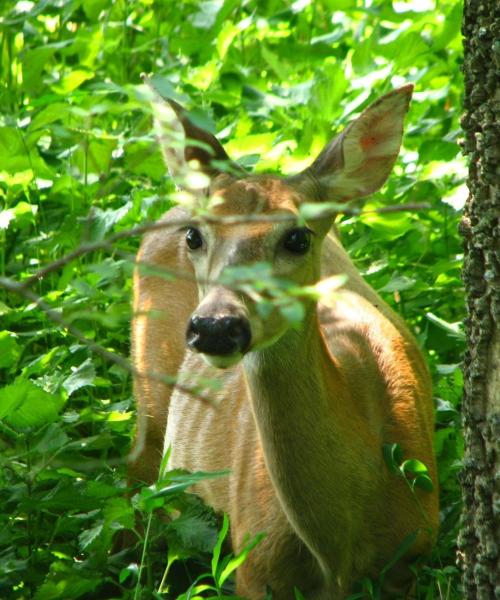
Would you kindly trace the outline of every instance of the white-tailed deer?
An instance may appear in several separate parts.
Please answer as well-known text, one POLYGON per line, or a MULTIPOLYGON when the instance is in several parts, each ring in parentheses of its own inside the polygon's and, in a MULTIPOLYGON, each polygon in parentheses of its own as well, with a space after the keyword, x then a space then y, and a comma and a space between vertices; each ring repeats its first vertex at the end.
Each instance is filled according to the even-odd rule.
POLYGON ((384 444, 399 443, 406 457, 424 461, 435 483, 436 470, 433 452, 433 410, 429 373, 418 346, 403 322, 362 279, 338 240, 331 215, 297 224, 298 207, 305 202, 342 202, 368 195, 382 186, 397 159, 412 86, 406 86, 380 97, 327 146, 310 167, 297 176, 249 175, 219 171, 221 162, 229 160, 219 141, 190 122, 188 114, 172 100, 160 107, 160 97, 155 98, 156 110, 169 111, 170 124, 158 136, 172 177, 177 178, 194 158, 210 180, 209 188, 199 192, 203 202, 216 195, 210 219, 192 218, 189 209, 178 206, 161 218, 167 227, 146 234, 137 259, 141 262, 188 275, 173 281, 136 269, 134 285, 133 354, 136 369, 146 375, 135 379, 135 392, 139 407, 138 445, 131 466, 131 477, 149 482, 156 479, 163 448, 171 447, 169 467, 200 471, 230 470, 230 476, 200 483, 195 490, 209 504, 230 516, 232 544, 237 551, 249 536, 265 531, 266 537, 237 572, 237 593, 252 600, 263 598, 268 587, 274 599, 293 600, 295 585, 307 599, 345 599, 358 579, 373 577, 392 559, 404 538, 418 530, 416 541, 385 577, 384 598, 405 596, 412 584, 411 562, 430 548, 438 519, 437 492, 416 491, 417 501, 402 478, 391 473, 382 457, 384 444), (277 309, 264 319, 249 296, 222 285, 219 277, 228 266, 250 265, 259 262, 271 263, 274 275, 305 287, 333 274, 347 274, 348 281, 329 303, 306 300, 305 317, 299 327, 291 328, 277 309), (185 391, 193 376, 221 381, 213 403, 202 402, 185 391), (146 376, 150 371, 179 376, 176 388, 146 376), (173 141, 172 130, 185 136, 184 152, 173 141), (247 223, 223 218, 252 216, 247 223), (185 226, 173 225, 185 218, 185 226))

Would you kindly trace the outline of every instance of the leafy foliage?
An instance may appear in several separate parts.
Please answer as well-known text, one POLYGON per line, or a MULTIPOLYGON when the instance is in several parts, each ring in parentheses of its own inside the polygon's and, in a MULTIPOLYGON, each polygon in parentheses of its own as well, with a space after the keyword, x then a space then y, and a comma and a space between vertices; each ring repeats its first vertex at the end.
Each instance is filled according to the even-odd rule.
MULTIPOLYGON (((45 0, 41 2, 6 0, 2 3, 0 61, 0 313, 3 319, 0 334, 0 442, 2 450, 0 480, 0 597, 37 599, 176 597, 207 570, 206 558, 213 550, 214 580, 219 594, 232 559, 219 560, 215 517, 181 486, 161 492, 148 488, 137 490, 132 505, 126 494, 124 467, 135 418, 127 369, 130 278, 138 239, 124 234, 134 225, 159 216, 172 205, 173 188, 152 135, 151 119, 141 91, 140 72, 153 73, 156 87, 189 107, 194 122, 216 133, 230 155, 244 166, 292 173, 304 167, 341 126, 376 96, 408 80, 416 85, 400 160, 388 184, 364 205, 369 209, 405 202, 428 202, 431 209, 420 213, 365 214, 340 220, 344 242, 366 279, 407 320, 427 353, 435 384, 437 425, 436 440, 442 501, 442 527, 434 555, 420 576, 419 598, 460 598, 454 556, 460 500, 456 476, 462 454, 459 418, 462 299, 459 272, 462 255, 457 233, 458 211, 464 200, 464 163, 459 154, 461 91, 460 4, 451 0, 416 2, 377 0, 267 0, 216 0, 177 2, 166 0, 45 0), (145 530, 135 532, 144 559, 138 564, 122 553, 110 552, 113 535, 134 528, 134 510, 145 516, 145 530), (162 507, 167 515, 181 511, 179 520, 151 519, 154 510, 162 507), (168 555, 156 542, 168 539, 168 555), (74 259, 52 264, 73 251, 74 259), (166 566, 168 573, 159 593, 160 580, 166 566), (52 263, 43 276, 31 277, 52 263)), ((279 282, 272 282, 276 299, 298 319, 301 303, 284 301, 279 282)), ((374 586, 366 584, 364 594, 370 598, 374 586)), ((419 464, 404 467, 418 474, 419 464)), ((260 286, 268 290, 267 275, 260 286)))

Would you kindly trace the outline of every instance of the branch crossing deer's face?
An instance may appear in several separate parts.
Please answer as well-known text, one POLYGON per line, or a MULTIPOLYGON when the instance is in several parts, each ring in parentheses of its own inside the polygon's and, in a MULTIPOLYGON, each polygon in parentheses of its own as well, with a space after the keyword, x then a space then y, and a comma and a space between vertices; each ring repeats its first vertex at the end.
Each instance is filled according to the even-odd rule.
POLYGON ((187 328, 187 344, 194 351, 202 353, 208 362, 219 367, 227 367, 239 361, 246 352, 261 348, 274 342, 284 333, 289 325, 277 308, 264 317, 257 311, 254 299, 243 291, 220 283, 226 269, 265 263, 272 265, 272 275, 301 286, 315 283, 319 279, 321 244, 332 219, 297 224, 298 203, 304 200, 301 193, 283 179, 271 176, 255 176, 238 179, 225 175, 220 175, 213 180, 209 194, 218 198, 211 212, 215 218, 221 217, 221 223, 194 224, 185 229, 185 241, 189 257, 194 267, 199 289, 200 303, 192 315, 187 328), (249 217, 253 220, 245 223, 223 223, 224 217, 249 217), (259 216, 265 217, 261 222, 259 216))

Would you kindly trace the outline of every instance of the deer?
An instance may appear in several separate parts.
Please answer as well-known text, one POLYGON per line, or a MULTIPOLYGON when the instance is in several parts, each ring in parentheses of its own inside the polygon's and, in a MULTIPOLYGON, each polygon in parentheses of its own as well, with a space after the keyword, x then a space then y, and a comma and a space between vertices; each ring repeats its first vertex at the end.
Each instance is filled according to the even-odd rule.
POLYGON ((130 464, 130 478, 150 483, 156 480, 162 456, 169 450, 168 468, 195 471, 229 471, 227 477, 198 482, 193 489, 212 508, 229 516, 232 548, 238 552, 255 533, 264 532, 265 537, 236 572, 236 592, 245 599, 260 600, 271 590, 273 599, 290 600, 297 588, 307 600, 346 599, 362 578, 376 578, 409 534, 417 531, 413 544, 384 577, 383 598, 406 598, 414 585, 413 563, 431 549, 438 525, 438 492, 418 490, 412 495, 405 482, 390 471, 383 456, 383 446, 397 442, 406 456, 423 461, 435 483, 436 467, 433 449, 433 403, 429 371, 418 345, 401 317, 364 281, 342 245, 332 210, 301 221, 298 214, 303 203, 344 203, 371 195, 385 183, 398 156, 413 88, 410 83, 379 98, 335 136, 305 170, 293 176, 244 172, 230 159, 217 137, 197 126, 182 106, 154 92, 153 104, 165 117, 156 119, 158 139, 169 173, 177 183, 195 165, 206 180, 201 189, 190 189, 192 203, 179 203, 162 217, 157 228, 145 234, 138 253, 133 288, 132 356, 136 373, 134 391, 138 406, 137 442, 130 464), (253 297, 220 281, 228 268, 269 262, 273 275, 305 287, 343 273, 348 281, 327 301, 312 297, 304 298, 304 318, 293 327, 277 309, 262 317, 253 297), (186 389, 195 376, 220 382, 210 403, 197 399, 186 389), (143 264, 186 276, 173 279, 139 267, 143 264), (212 199, 209 219, 197 216, 196 207, 212 199), (150 371, 174 375, 176 381, 147 376, 150 371))

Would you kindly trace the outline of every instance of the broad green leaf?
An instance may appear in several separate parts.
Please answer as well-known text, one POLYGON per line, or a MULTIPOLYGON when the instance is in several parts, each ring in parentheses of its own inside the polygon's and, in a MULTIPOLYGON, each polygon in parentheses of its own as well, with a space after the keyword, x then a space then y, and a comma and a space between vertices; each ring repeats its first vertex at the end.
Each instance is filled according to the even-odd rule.
POLYGON ((226 146, 227 151, 231 157, 238 158, 244 155, 248 155, 255 154, 264 155, 272 149, 273 143, 276 137, 275 133, 264 133, 260 134, 247 135, 237 140, 231 140, 226 146))
POLYGON ((323 202, 319 203, 305 203, 300 205, 299 209, 299 213, 302 218, 306 220, 312 220, 321 218, 330 215, 334 215, 337 211, 341 213, 344 208, 345 204, 330 202, 323 202))
POLYGON ((213 551, 217 538, 217 531, 215 525, 214 515, 199 503, 193 503, 189 505, 185 511, 169 524, 169 532, 175 532, 185 550, 204 552, 209 552, 213 551))
POLYGON ((119 574, 119 580, 120 584, 125 583, 130 576, 139 576, 139 565, 136 563, 131 563, 121 570, 119 574))
POLYGON ((131 203, 128 202, 119 208, 115 209, 104 209, 97 208, 92 211, 90 219, 89 235, 91 240, 94 241, 102 240, 111 229, 127 215, 131 208, 131 203))
POLYGON ((402 236, 413 228, 413 223, 411 217, 404 213, 392 214, 362 213, 359 220, 371 228, 382 234, 386 240, 394 240, 402 236))
POLYGON ((427 55, 429 51, 429 47, 419 33, 410 30, 401 34, 393 41, 387 44, 380 44, 380 52, 387 58, 393 60, 395 65, 399 68, 411 66, 419 59, 427 55))
POLYGON ((25 50, 22 55, 23 77, 24 88, 30 93, 36 94, 42 89, 42 74, 57 49, 53 46, 44 46, 25 50))
POLYGON ((282 60, 265 45, 263 44, 261 47, 261 51, 262 55, 266 62, 273 71, 277 74, 280 79, 285 80, 288 78, 289 70, 286 65, 286 63, 282 60))
POLYGON ((19 379, 14 383, 0 389, 0 419, 5 419, 6 423, 12 427, 19 430, 38 428, 55 420, 64 403, 62 396, 49 393, 36 385, 30 380, 19 379))
POLYGON ((460 151, 458 144, 441 140, 442 141, 430 140, 424 142, 421 146, 419 152, 419 158, 422 163, 433 161, 452 161, 460 151))
POLYGON ((80 171, 84 175, 89 173, 102 174, 106 173, 110 167, 112 159, 112 154, 117 145, 117 140, 110 138, 103 138, 97 139, 92 137, 85 144, 81 144, 74 154, 74 160, 80 171))
POLYGON ((190 16, 189 20, 194 27, 202 29, 210 29, 215 24, 218 12, 220 11, 224 3, 224 0, 204 0, 198 3, 199 11, 190 16))
POLYGON ((412 489, 419 488, 429 493, 434 490, 434 485, 429 475, 425 474, 420 474, 415 477, 412 483, 412 489))
POLYGON ((88 18, 92 20, 96 20, 101 12, 109 6, 108 0, 83 0, 83 9, 88 18))
POLYGON ((62 385, 70 397, 76 390, 86 386, 92 385, 96 375, 94 367, 91 359, 87 359, 75 370, 65 380, 62 385))
MULTIPOLYGON (((43 453, 53 453, 60 450, 69 442, 70 438, 63 429, 62 425, 59 423, 52 423, 47 428, 41 440, 36 445, 34 449, 38 452, 43 453)), ((80 477, 79 473, 73 476, 80 477)))
POLYGON ((34 600, 57 600, 79 598, 87 594, 91 594, 96 589, 100 582, 98 578, 87 578, 75 573, 69 573, 63 574, 62 563, 55 562, 54 565, 58 573, 58 581, 45 581, 37 590, 33 597, 34 600))
POLYGON ((0 331, 0 368, 10 368, 16 363, 20 356, 21 352, 21 347, 17 340, 17 336, 11 332, 3 330, 5 331, 0 331))
POLYGON ((428 473, 428 469, 426 465, 420 461, 416 459, 408 459, 403 462, 400 467, 403 472, 406 473, 408 472, 416 474, 423 473, 428 473))
POLYGON ((64 95, 69 93, 81 86, 85 82, 94 77, 94 73, 89 70, 80 69, 76 69, 71 71, 66 75, 63 78, 59 84, 53 87, 62 95, 64 95))
POLYGON ((22 227, 33 223, 35 219, 34 218, 38 210, 38 206, 30 204, 24 201, 21 201, 15 206, 13 210, 15 217, 15 224, 20 227, 22 227))
POLYGON ((441 31, 433 39, 432 50, 436 52, 446 48, 453 40, 461 40, 461 27, 463 7, 461 2, 453 2, 451 5, 451 10, 449 10, 444 19, 441 31))
POLYGON ((70 107, 66 104, 62 102, 58 102, 48 105, 39 111, 32 120, 29 126, 29 131, 35 131, 57 121, 69 118, 70 112, 70 107))

